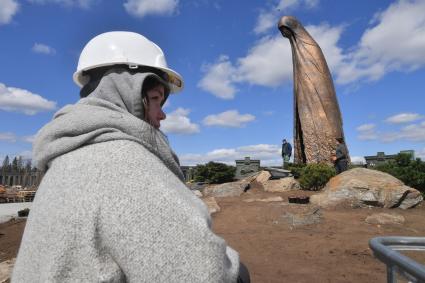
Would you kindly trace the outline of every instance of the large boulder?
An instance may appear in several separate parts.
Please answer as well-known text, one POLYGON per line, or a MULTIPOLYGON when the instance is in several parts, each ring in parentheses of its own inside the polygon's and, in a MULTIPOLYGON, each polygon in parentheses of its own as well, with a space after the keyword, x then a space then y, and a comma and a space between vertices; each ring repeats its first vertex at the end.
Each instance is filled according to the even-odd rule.
POLYGON ((271 176, 270 172, 266 171, 260 171, 258 175, 257 175, 253 181, 255 181, 260 184, 264 186, 264 184, 268 182, 271 176))
POLYGON ((211 215, 220 211, 221 210, 216 201, 214 197, 207 197, 202 199, 203 201, 206 205, 208 209, 210 215, 211 215))
POLYGON ((264 191, 271 192, 283 192, 293 190, 299 190, 300 188, 299 182, 292 177, 286 177, 281 179, 273 180, 268 180, 267 182, 263 183, 264 191))
POLYGON ((13 259, 6 260, 0 263, 0 282, 10 282, 10 279, 12 272, 16 259, 17 258, 13 258, 13 259))
POLYGON ((250 183, 248 180, 244 179, 243 180, 215 185, 210 185, 205 188, 202 193, 204 197, 232 197, 239 196, 245 191, 249 189, 250 183))
POLYGON ((197 197, 201 197, 200 198, 203 196, 201 192, 197 190, 191 190, 193 194, 194 193, 197 197))
POLYGON ((273 179, 278 179, 292 176, 291 171, 283 169, 270 167, 266 167, 265 170, 269 172, 270 172, 272 180, 273 179))
POLYGON ((353 207, 373 206, 389 208, 393 208, 398 207, 404 209, 413 207, 423 201, 423 197, 419 191, 413 188, 407 186, 402 182, 396 178, 388 174, 379 171, 362 168, 355 168, 344 172, 332 178, 326 185, 322 192, 310 197, 310 202, 318 205, 322 207, 331 207, 342 204, 349 204, 353 207))

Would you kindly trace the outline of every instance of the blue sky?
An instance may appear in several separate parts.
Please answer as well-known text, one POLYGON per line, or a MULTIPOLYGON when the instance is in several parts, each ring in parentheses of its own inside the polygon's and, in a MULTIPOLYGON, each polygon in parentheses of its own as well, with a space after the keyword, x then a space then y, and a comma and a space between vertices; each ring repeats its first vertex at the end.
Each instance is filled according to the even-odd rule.
POLYGON ((163 48, 169 66, 181 74, 185 82, 185 90, 169 98, 165 108, 168 117, 161 126, 184 166, 213 161, 231 163, 245 156, 260 159, 262 165, 277 165, 281 163, 280 148, 282 138, 293 139, 293 97, 292 62, 289 41, 281 36, 276 27, 278 19, 284 15, 292 15, 298 18, 322 48, 332 73, 343 118, 345 135, 350 153, 354 161, 361 161, 363 156, 383 151, 389 154, 397 153, 401 150, 414 149, 417 157, 425 158, 425 98, 424 94, 425 70, 425 1, 309 0, 267 1, 143 0, 110 1, 102 0, 0 0, 0 157, 20 155, 30 157, 34 135, 63 105, 77 102, 79 90, 72 80, 72 75, 76 68, 80 51, 91 38, 103 32, 121 30, 139 32, 163 48))

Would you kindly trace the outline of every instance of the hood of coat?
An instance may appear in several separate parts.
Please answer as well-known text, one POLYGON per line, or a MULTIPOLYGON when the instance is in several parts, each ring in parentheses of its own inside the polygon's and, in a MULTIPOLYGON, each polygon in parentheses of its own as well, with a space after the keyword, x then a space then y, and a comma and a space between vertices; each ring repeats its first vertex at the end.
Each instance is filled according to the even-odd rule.
POLYGON ((148 76, 157 76, 152 73, 136 73, 132 74, 124 70, 112 70, 105 74, 98 86, 88 97, 82 99, 74 105, 66 105, 54 115, 53 120, 46 125, 38 132, 33 145, 33 154, 34 162, 39 169, 44 171, 48 169, 49 163, 55 158, 86 145, 115 140, 130 140, 140 144, 159 157, 166 166, 178 177, 182 180, 184 179, 177 157, 171 149, 165 135, 159 130, 142 120, 143 112, 141 89, 144 81, 148 76))

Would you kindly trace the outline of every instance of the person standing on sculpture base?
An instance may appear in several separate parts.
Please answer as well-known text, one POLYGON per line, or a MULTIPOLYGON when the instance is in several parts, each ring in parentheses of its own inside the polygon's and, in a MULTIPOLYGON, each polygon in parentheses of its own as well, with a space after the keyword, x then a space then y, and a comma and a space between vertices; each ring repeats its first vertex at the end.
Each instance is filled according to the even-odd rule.
POLYGON ((336 146, 335 161, 334 160, 335 164, 336 173, 339 174, 347 170, 348 168, 348 152, 344 142, 344 139, 341 137, 337 137, 336 139, 338 143, 337 148, 336 146))
POLYGON ((283 159, 283 167, 281 168, 286 169, 284 164, 288 164, 290 158, 292 153, 292 148, 291 144, 286 141, 286 139, 283 139, 282 144, 282 150, 281 154, 283 159))

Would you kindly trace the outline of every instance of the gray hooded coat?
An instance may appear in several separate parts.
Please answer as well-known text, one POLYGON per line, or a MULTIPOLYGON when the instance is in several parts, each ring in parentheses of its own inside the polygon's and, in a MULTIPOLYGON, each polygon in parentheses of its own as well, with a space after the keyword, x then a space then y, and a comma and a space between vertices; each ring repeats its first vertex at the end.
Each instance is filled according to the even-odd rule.
POLYGON ((38 167, 46 171, 37 193, 28 219, 12 277, 12 282, 235 282, 238 274, 239 262, 238 254, 211 231, 209 213, 204 204, 182 183, 183 177, 176 156, 171 150, 164 135, 142 120, 141 87, 145 78, 153 74, 141 73, 131 74, 125 71, 115 71, 105 75, 94 92, 74 105, 64 107, 56 113, 53 120, 39 131, 34 146, 33 155, 38 167))

